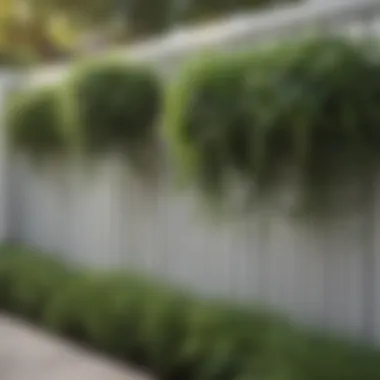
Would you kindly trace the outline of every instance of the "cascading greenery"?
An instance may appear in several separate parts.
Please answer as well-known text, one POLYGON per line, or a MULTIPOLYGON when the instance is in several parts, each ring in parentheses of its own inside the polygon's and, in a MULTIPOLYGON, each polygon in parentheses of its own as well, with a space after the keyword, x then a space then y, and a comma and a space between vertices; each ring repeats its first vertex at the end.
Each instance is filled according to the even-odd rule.
POLYGON ((168 98, 165 123, 177 158, 181 165, 207 194, 221 196, 232 175, 240 176, 246 183, 254 183, 257 190, 264 190, 263 195, 274 189, 276 182, 289 166, 296 172, 308 201, 327 196, 332 183, 338 183, 348 176, 358 174, 376 162, 380 149, 380 60, 375 47, 366 43, 354 43, 344 39, 318 38, 258 52, 230 57, 217 57, 199 62, 185 71, 182 77, 173 87, 168 98))
POLYGON ((11 137, 15 145, 22 150, 38 155, 53 154, 70 154, 77 151, 89 155, 119 151, 133 158, 148 145, 153 142, 155 137, 154 122, 160 106, 161 98, 161 86, 155 75, 144 68, 112 63, 98 63, 98 64, 79 68, 62 84, 52 87, 31 89, 12 100, 8 114, 11 137))
POLYGON ((58 101, 57 88, 53 87, 45 87, 15 95, 8 105, 8 123, 10 134, 10 138, 13 144, 24 151, 34 156, 38 156, 61 153, 66 149, 66 142, 61 128, 57 110, 58 106, 58 101))
MULTIPOLYGON (((305 200, 321 209, 322 201, 328 200, 334 186, 363 173, 377 164, 380 141, 380 112, 378 106, 380 98, 380 58, 376 46, 340 39, 320 38, 232 56, 217 56, 201 61, 185 70, 169 91, 162 120, 167 132, 169 143, 183 172, 207 194, 217 198, 227 194, 232 180, 237 178, 256 194, 272 194, 281 179, 290 171, 298 178, 305 200)), ((123 152, 135 163, 142 157, 141 152, 151 151, 158 132, 155 127, 157 115, 161 113, 161 83, 153 73, 145 68, 116 63, 102 63, 80 67, 62 85, 32 90, 19 96, 11 103, 9 119, 12 140, 20 148, 35 154, 80 152, 92 156, 116 151, 123 152)))
POLYGON ((62 91, 63 118, 68 139, 72 142, 74 147, 78 147, 87 153, 99 153, 113 151, 119 151, 132 154, 143 147, 154 139, 154 123, 161 104, 160 84, 155 75, 144 68, 130 67, 124 64, 108 63, 80 67, 68 80, 62 91))

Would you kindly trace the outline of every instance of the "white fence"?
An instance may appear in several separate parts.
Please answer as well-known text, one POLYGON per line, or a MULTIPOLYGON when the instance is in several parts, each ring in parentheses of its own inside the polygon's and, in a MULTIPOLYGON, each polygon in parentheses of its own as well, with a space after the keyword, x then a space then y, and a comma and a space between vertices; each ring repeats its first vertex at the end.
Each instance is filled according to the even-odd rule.
MULTIPOLYGON (((204 213, 197 197, 191 189, 180 191, 164 170, 155 186, 148 186, 126 170, 117 157, 110 157, 97 166, 96 171, 88 172, 78 162, 64 163, 50 163, 46 168, 36 167, 24 157, 8 153, 4 135, 0 158, 0 231, 3 238, 39 247, 83 264, 110 267, 123 266, 132 271, 142 271, 185 286, 202 294, 220 296, 245 302, 258 301, 285 313, 302 323, 317 325, 356 337, 380 341, 380 181, 375 176, 368 181, 360 181, 345 192, 342 202, 350 204, 323 221, 315 219, 298 221, 276 206, 243 216, 233 215, 218 224, 204 213)), ((377 26, 373 16, 380 13, 380 1, 370 0, 334 3, 317 3, 234 20, 222 26, 214 26, 199 32, 182 32, 168 38, 131 49, 128 56, 151 64, 167 74, 196 53, 212 49, 216 51, 231 47, 246 48, 268 36, 283 35, 285 30, 290 36, 314 26, 347 31, 368 30, 369 24, 377 26)), ((30 84, 62 79, 67 68, 55 68, 29 74, 26 79, 30 84)), ((295 192, 289 185, 288 193, 284 187, 283 194, 295 192)), ((6 91, 7 82, 2 87, 6 91)))

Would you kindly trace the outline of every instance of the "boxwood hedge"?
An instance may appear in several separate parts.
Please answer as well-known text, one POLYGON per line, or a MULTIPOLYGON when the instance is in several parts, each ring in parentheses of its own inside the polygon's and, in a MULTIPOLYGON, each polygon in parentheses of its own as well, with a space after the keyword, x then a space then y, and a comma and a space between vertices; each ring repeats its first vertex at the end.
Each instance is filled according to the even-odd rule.
POLYGON ((295 329, 286 320, 256 308, 245 309, 214 300, 200 299, 161 283, 136 275, 119 272, 110 272, 76 269, 50 256, 15 247, 1 247, 0 252, 0 310, 6 310, 31 319, 54 332, 68 336, 97 349, 145 368, 161 379, 236 380, 376 380, 380 378, 380 355, 378 351, 308 332, 295 329))
POLYGON ((56 86, 32 88, 14 97, 9 105, 8 116, 10 135, 15 146, 23 151, 38 155, 55 154, 68 155, 74 152, 90 156, 117 151, 134 160, 144 150, 154 143, 155 137, 154 123, 161 104, 161 85, 156 75, 149 70, 141 67, 115 63, 96 62, 96 64, 84 65, 75 68, 67 80, 56 86))
POLYGON ((8 125, 12 144, 23 151, 33 155, 41 156, 48 154, 62 154, 66 149, 67 142, 63 133, 61 121, 58 115, 59 99, 57 88, 53 87, 44 87, 14 95, 8 104, 8 125))
POLYGON ((74 145, 76 144, 85 151, 92 153, 106 152, 118 150, 127 153, 143 147, 154 138, 154 123, 161 104, 161 87, 157 77, 145 67, 129 66, 123 63, 97 63, 95 64, 86 64, 77 68, 64 85, 62 92, 62 104, 63 116, 68 134, 74 145))

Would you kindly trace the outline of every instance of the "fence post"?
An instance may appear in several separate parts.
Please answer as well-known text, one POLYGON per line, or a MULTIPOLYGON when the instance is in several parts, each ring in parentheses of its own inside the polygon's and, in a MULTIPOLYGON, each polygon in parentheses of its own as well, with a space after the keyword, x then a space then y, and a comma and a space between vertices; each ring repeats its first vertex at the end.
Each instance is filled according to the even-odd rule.
POLYGON ((1 69, 0 72, 0 244, 4 243, 8 240, 9 234, 9 225, 10 211, 9 206, 11 203, 9 198, 10 192, 10 146, 8 138, 8 131, 6 123, 6 104, 11 91, 16 88, 16 84, 18 80, 18 74, 6 69, 1 69))

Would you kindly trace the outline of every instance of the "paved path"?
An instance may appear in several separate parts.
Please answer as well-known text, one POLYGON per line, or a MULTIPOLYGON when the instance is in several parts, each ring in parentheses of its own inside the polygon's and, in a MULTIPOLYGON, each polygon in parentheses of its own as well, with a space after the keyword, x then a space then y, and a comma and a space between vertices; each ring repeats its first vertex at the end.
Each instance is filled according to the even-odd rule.
POLYGON ((25 323, 0 314, 0 380, 7 380, 153 380, 147 377, 100 357, 93 353, 90 354, 72 344, 51 336, 25 323))

